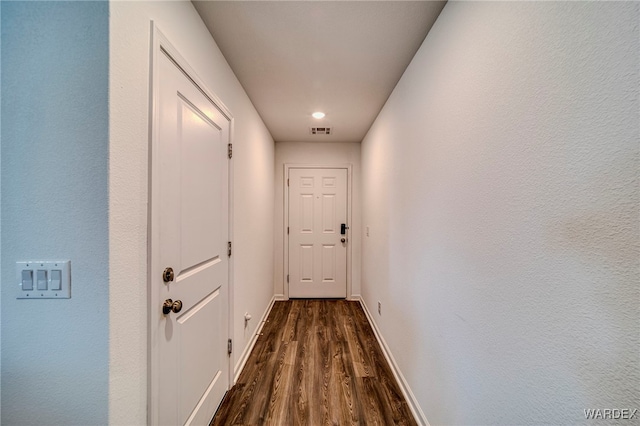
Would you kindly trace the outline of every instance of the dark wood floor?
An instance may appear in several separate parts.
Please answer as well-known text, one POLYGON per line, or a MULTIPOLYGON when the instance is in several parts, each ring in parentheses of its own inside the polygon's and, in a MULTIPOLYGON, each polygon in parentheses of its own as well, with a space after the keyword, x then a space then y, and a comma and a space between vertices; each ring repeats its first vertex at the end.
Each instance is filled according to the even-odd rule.
POLYGON ((293 300, 284 302, 276 302, 237 383, 226 395, 210 425, 346 425, 350 424, 373 425, 412 425, 416 424, 387 363, 363 311, 359 303, 341 300, 293 300))

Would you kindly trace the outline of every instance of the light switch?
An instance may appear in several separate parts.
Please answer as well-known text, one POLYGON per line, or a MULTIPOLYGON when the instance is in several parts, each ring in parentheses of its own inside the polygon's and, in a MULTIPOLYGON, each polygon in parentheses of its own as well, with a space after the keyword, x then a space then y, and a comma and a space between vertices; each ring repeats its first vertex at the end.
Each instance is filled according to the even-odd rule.
POLYGON ((51 290, 61 290, 62 272, 61 270, 57 270, 53 269, 55 270, 51 270, 51 290))
POLYGON ((71 298, 71 264, 69 260, 29 260, 29 261, 16 261, 16 298, 24 300, 45 299, 67 299, 71 298))
POLYGON ((33 271, 31 270, 22 270, 22 278, 21 282, 23 291, 29 291, 33 290, 33 271))
POLYGON ((45 270, 37 270, 37 290, 42 291, 47 290, 48 286, 47 277, 47 271, 45 270))

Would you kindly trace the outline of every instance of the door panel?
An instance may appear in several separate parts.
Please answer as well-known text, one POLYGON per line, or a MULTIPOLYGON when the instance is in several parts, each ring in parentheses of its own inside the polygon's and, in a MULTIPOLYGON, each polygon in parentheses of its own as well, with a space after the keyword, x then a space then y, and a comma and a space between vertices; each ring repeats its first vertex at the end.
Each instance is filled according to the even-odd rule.
POLYGON ((300 194, 301 200, 300 223, 300 233, 313 234, 314 217, 314 213, 313 209, 314 205, 314 198, 313 194, 300 194))
POLYGON ((313 253, 313 245, 300 245, 300 280, 303 282, 313 282, 313 273, 314 267, 313 262, 314 258, 313 253))
POLYGON ((330 245, 324 244, 322 247, 322 282, 325 283, 331 282, 335 282, 337 278, 336 275, 336 246, 332 244, 330 245))
POLYGON ((220 340, 220 330, 216 327, 211 327, 212 330, 203 330, 204 327, 219 323, 221 310, 220 289, 216 290, 183 314, 177 317, 177 322, 181 328, 180 339, 180 369, 182 373, 180 377, 180 388, 181 395, 180 418, 186 419, 191 416, 203 396, 206 398, 221 377, 220 372, 225 368, 220 364, 225 361, 216 347, 216 342, 220 340), (209 336, 213 338, 203 340, 202 336, 209 336), (194 347, 199 347, 198 351, 190 350, 194 347))
POLYGON ((215 244, 221 240, 221 220, 220 203, 222 188, 220 187, 222 167, 201 159, 220 159, 225 157, 222 148, 227 146, 221 142, 222 134, 219 127, 194 105, 189 105, 183 97, 179 96, 178 136, 180 137, 180 188, 181 264, 182 268, 186 269, 212 258, 217 254, 215 244), (204 198, 201 194, 208 194, 204 198))
POLYGON ((323 226, 322 228, 324 233, 335 234, 336 232, 336 205, 335 194, 322 194, 322 220, 323 226))
POLYGON ((289 176, 289 298, 308 297, 346 298, 347 250, 348 240, 342 243, 340 239, 348 235, 340 236, 340 223, 347 223, 347 169, 303 168, 290 168, 289 176))
POLYGON ((229 266, 227 253, 228 227, 228 159, 226 154, 229 141, 229 120, 176 64, 165 51, 160 51, 157 63, 155 128, 152 171, 152 194, 152 284, 158 306, 152 306, 156 329, 152 331, 152 359, 157 359, 158 367, 153 369, 157 386, 152 386, 158 396, 151 422, 162 424, 208 424, 229 386, 229 359, 227 355, 229 266), (183 302, 180 312, 162 313, 162 302, 169 299, 183 302), (159 272, 171 266, 176 274, 173 281, 165 283, 159 272))

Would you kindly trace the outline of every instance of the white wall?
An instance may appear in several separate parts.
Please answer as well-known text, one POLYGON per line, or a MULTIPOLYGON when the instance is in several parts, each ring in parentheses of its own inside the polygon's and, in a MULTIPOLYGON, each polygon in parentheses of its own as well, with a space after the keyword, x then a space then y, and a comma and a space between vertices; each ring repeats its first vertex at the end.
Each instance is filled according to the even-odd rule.
POLYGON ((274 293, 281 298, 285 294, 284 265, 284 164, 329 165, 352 165, 352 222, 350 226, 350 240, 352 253, 351 284, 351 292, 348 297, 360 295, 361 270, 361 204, 360 189, 361 185, 360 148, 360 143, 334 143, 276 142, 275 147, 275 208, 274 235, 274 293))
POLYGON ((232 366, 236 363, 251 334, 244 332, 243 314, 247 310, 258 319, 266 308, 273 294, 273 177, 274 143, 267 130, 190 2, 132 2, 112 1, 110 5, 110 183, 109 187, 110 311, 110 356, 109 421, 113 424, 141 424, 146 423, 147 383, 147 245, 148 149, 149 23, 152 19, 213 93, 217 95, 234 115, 234 215, 234 330, 235 350, 232 366))
POLYGON ((373 313, 378 300, 383 304, 382 314, 373 316, 430 424, 582 424, 585 408, 637 408, 640 399, 639 310, 639 98, 639 4, 591 2, 449 2, 363 142, 363 227, 370 225, 370 238, 363 237, 363 297, 373 313))
MULTIPOLYGON (((2 293, 0 290, 0 423, 2 418, 2 391, 1 387, 2 379, 2 369, 1 365, 2 355, 2 306, 2 293)), ((2 269, 1 265, 2 255, 2 219, 2 179, 1 166, 0 169, 0 283, 2 283, 2 269)), ((1 153, 2 153, 1 134, 1 116, 0 119, 0 165, 2 164, 1 153)), ((0 3, 0 34, 2 29, 2 8, 0 3)), ((0 93, 1 95, 2 77, 1 65, 0 68, 0 93)), ((2 44, 0 40, 0 64, 1 62, 1 56, 2 44)), ((0 105, 0 111, 2 109, 0 105)))
POLYGON ((108 411, 108 230, 107 226, 108 92, 108 2, 2 2, 2 162, 1 166, 2 186, 2 424, 106 424, 108 411), (16 300, 15 261, 70 259, 72 271, 72 298, 67 300, 16 300))

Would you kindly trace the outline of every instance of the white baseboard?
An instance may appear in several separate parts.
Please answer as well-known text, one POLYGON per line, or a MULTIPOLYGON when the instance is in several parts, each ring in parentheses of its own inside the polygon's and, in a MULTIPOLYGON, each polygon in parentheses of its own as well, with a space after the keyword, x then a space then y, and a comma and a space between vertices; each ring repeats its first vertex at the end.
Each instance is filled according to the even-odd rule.
POLYGON ((261 318, 258 326, 250 341, 248 343, 234 368, 234 378, 233 383, 236 383, 256 343, 258 337, 263 327, 277 297, 274 295, 271 300, 261 318))
MULTIPOLYGON (((375 321, 362 297, 357 297, 371 325, 375 335, 382 349, 384 355, 391 368, 393 374, 400 386, 402 392, 416 421, 420 424, 426 426, 430 426, 426 417, 398 366, 389 348, 381 334, 375 321)), ((356 300, 354 294, 353 298, 356 300)))
POLYGON ((286 296, 283 294, 275 294, 274 297, 275 300, 278 301, 283 301, 288 300, 286 296))

